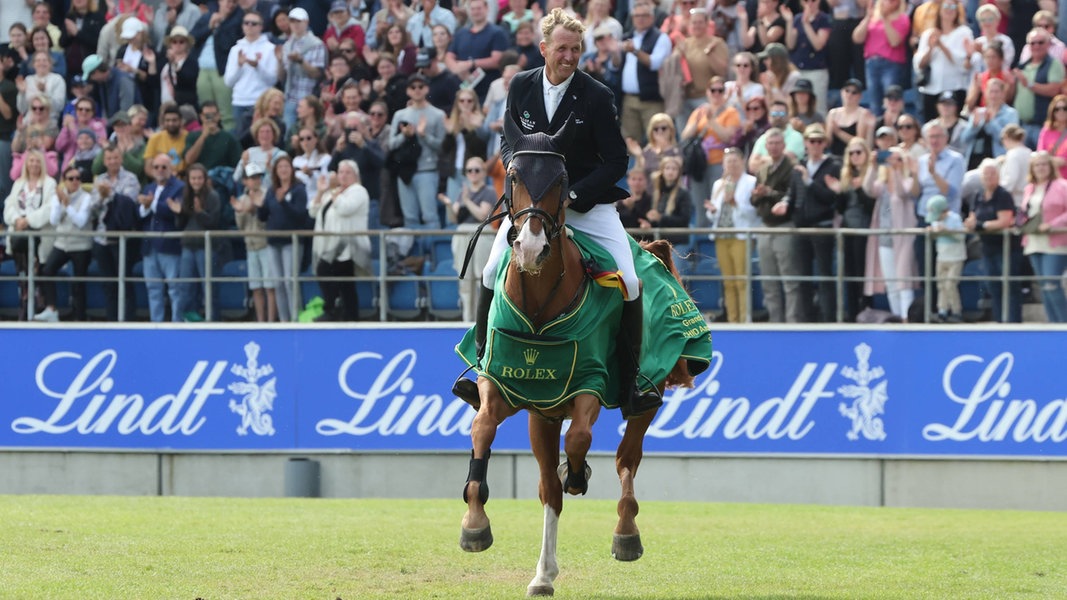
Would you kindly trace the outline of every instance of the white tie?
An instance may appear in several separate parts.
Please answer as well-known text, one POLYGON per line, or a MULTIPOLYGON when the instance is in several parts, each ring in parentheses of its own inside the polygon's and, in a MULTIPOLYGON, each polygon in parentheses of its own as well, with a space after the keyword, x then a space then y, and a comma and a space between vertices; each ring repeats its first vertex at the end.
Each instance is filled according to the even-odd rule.
POLYGON ((550 123, 551 122, 558 106, 560 89, 558 86, 551 86, 548 91, 549 96, 546 108, 546 113, 550 123))

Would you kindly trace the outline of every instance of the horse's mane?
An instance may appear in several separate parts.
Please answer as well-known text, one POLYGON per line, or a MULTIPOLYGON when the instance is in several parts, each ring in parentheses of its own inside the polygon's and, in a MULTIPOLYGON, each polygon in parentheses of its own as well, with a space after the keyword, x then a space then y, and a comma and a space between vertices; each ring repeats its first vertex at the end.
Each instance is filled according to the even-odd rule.
POLYGON ((657 257, 661 261, 680 284, 683 284, 681 274, 677 269, 673 260, 674 248, 669 240, 659 239, 651 241, 642 241, 639 243, 642 249, 657 257))

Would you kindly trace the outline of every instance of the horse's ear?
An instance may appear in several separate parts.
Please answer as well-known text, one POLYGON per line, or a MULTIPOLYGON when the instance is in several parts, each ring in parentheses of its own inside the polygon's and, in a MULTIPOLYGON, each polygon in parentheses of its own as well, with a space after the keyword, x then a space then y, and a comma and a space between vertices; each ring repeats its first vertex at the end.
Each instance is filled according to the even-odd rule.
POLYGON ((517 124, 509 111, 508 110, 507 116, 504 120, 504 129, 503 134, 508 146, 514 149, 516 141, 524 135, 517 124))
POLYGON ((563 125, 552 138, 554 147, 561 151, 569 147, 576 131, 574 124, 573 126, 574 114, 572 111, 568 116, 563 125))

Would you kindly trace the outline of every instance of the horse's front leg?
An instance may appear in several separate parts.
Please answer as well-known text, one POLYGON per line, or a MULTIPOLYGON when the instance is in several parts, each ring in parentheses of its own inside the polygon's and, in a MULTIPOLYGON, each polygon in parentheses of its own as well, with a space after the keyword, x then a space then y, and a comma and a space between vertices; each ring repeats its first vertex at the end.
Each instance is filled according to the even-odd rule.
POLYGON ((564 448, 567 461, 558 468, 558 476, 564 480, 564 491, 573 495, 585 494, 588 488, 588 478, 592 474, 586 459, 592 440, 592 428, 598 418, 601 407, 596 397, 591 395, 583 395, 575 398, 571 414, 571 422, 564 440, 564 448))
POLYGON ((538 463, 540 476, 539 481, 539 497, 543 506, 544 517, 542 546, 535 576, 528 586, 528 596, 552 595, 554 591, 553 583, 558 573, 558 564, 556 554, 558 523, 562 508, 562 484, 557 475, 556 467, 560 452, 560 442, 561 422, 550 422, 530 412, 529 421, 529 429, 531 449, 538 463))
POLYGON ((464 551, 479 552, 487 549, 494 543, 489 520, 484 508, 489 496, 489 489, 486 478, 491 445, 495 437, 498 426, 508 417, 518 411, 507 405, 493 384, 485 378, 479 378, 478 384, 481 401, 481 405, 472 424, 472 452, 467 481, 463 491, 463 499, 468 504, 462 522, 460 545, 464 551))
POLYGON ((612 544, 612 556, 620 561, 631 561, 639 559, 644 552, 635 518, 640 510, 635 496, 634 479, 643 455, 643 442, 645 434, 657 411, 651 411, 626 421, 625 432, 617 450, 616 467, 621 486, 621 494, 617 509, 619 520, 615 529, 612 544))

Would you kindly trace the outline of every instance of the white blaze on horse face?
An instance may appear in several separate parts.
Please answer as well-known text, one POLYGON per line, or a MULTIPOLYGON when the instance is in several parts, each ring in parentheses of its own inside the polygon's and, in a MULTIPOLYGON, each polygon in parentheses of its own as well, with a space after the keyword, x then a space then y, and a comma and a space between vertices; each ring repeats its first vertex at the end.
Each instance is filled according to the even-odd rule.
POLYGON ((530 225, 538 220, 528 218, 523 224, 516 238, 512 248, 514 261, 520 270, 537 273, 540 269, 538 260, 548 243, 547 237, 543 228, 534 233, 530 225))

